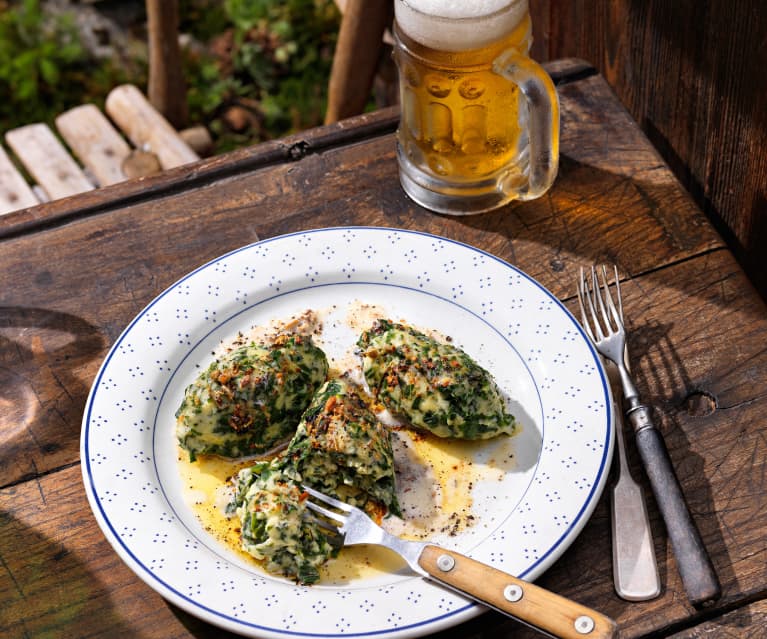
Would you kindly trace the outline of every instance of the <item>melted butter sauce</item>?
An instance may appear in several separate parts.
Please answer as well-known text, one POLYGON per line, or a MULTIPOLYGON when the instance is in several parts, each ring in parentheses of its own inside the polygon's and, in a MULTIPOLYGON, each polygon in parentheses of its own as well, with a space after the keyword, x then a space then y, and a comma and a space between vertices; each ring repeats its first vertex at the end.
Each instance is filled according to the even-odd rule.
MULTIPOLYGON (((468 527, 477 523, 481 516, 473 510, 472 490, 479 482, 500 481, 505 473, 513 468, 513 437, 501 437, 488 441, 469 442, 458 440, 443 440, 431 435, 396 429, 391 436, 395 451, 398 498, 404 517, 388 517, 382 523, 383 528, 395 535, 408 539, 423 541, 442 539, 456 537, 468 527)), ((212 457, 200 457, 194 462, 189 462, 187 453, 179 449, 178 464, 187 494, 188 504, 209 534, 258 569, 262 570, 258 562, 240 548, 240 523, 237 515, 227 516, 226 507, 233 497, 233 487, 229 479, 240 470, 253 464, 253 459, 235 461, 212 457)), ((395 553, 379 546, 353 546, 344 548, 321 569, 321 585, 334 586, 408 571, 405 562, 395 553)))
MULTIPOLYGON (((392 429, 392 444, 394 451, 397 494, 403 518, 387 517, 381 526, 392 534, 411 540, 432 541, 450 545, 449 538, 459 536, 461 532, 479 522, 482 514, 474 512, 473 489, 480 483, 499 481, 514 468, 513 437, 501 436, 491 440, 473 441, 447 439, 403 429, 391 415, 384 413, 378 417, 392 429)), ((187 502, 207 532, 218 541, 263 572, 260 564, 240 548, 240 522, 236 514, 228 515, 225 509, 235 494, 231 480, 241 469, 251 466, 256 459, 238 460, 199 456, 195 462, 189 462, 186 451, 178 450, 178 466, 186 493, 187 502)), ((380 546, 350 546, 343 549, 321 569, 320 585, 337 586, 385 575, 408 572, 406 562, 394 552, 380 546)), ((312 336, 318 346, 323 347, 322 333, 323 311, 308 311, 286 321, 276 321, 264 328, 255 327, 247 336, 238 336, 236 341, 265 338, 276 331, 288 329, 312 336)), ((375 319, 387 316, 380 306, 357 303, 350 303, 344 322, 356 335, 370 327, 375 319)), ((352 346, 345 352, 330 357, 331 375, 345 374, 359 383, 365 382, 352 346)))

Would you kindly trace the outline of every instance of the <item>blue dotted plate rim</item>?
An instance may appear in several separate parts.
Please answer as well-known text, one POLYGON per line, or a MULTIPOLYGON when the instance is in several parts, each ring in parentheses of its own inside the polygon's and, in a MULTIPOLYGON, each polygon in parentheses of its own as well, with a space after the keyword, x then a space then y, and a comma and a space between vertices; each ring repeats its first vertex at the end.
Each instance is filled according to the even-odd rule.
MULTIPOLYGON (((415 624, 368 632, 317 633, 309 632, 295 632, 288 629, 264 626, 231 616, 179 591, 163 579, 137 556, 113 526, 99 498, 91 466, 89 437, 94 399, 110 362, 120 346, 130 334, 135 325, 161 300, 190 278, 236 254, 258 247, 281 242, 289 238, 325 233, 352 232, 381 232, 419 236, 471 251, 488 258, 521 276, 547 296, 572 324, 590 353, 599 376, 605 399, 604 448, 596 479, 592 485, 580 510, 554 544, 525 570, 519 577, 536 577, 560 556, 572 542, 590 517, 606 482, 613 446, 613 420, 610 387, 599 357, 580 324, 557 298, 533 278, 515 266, 488 252, 463 242, 425 232, 388 227, 356 226, 344 226, 304 230, 268 238, 233 250, 211 260, 183 276, 157 296, 129 323, 110 349, 96 376, 87 400, 81 437, 81 453, 83 478, 89 503, 103 532, 118 554, 145 583, 188 612, 216 625, 238 633, 250 634, 258 630, 258 636, 348 637, 382 635, 403 637, 413 637, 437 631, 465 621, 485 610, 472 602, 462 607, 415 624)), ((237 313, 247 312, 252 307, 277 297, 295 293, 297 289, 262 298, 237 313)), ((455 305, 477 317, 474 311, 451 300, 440 298, 455 305)), ((386 285, 434 294, 407 286, 391 283, 386 285)), ((349 283, 381 285, 381 282, 354 281, 349 283)), ((499 334, 498 329, 485 319, 478 318, 499 334)), ((333 282, 304 288, 314 288, 344 283, 333 282)), ((229 315, 225 321, 229 321, 235 315, 229 315)), ((171 380, 177 370, 178 365, 171 375, 171 380)), ((192 351, 192 347, 182 360, 192 351)))

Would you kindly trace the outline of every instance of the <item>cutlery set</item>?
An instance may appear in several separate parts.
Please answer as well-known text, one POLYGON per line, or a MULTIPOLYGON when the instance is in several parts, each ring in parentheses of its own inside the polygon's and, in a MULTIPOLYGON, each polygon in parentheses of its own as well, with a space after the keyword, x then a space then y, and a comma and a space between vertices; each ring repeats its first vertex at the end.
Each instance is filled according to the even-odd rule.
MULTIPOLYGON (((613 398, 617 446, 617 479, 611 491, 614 581, 617 594, 628 601, 643 601, 660 595, 660 583, 650 527, 642 490, 629 471, 625 448, 623 414, 633 429, 636 445, 669 536, 680 575, 690 602, 696 606, 708 605, 720 596, 720 585, 701 538, 688 509, 662 436, 653 423, 650 407, 641 402, 629 369, 618 271, 613 267, 617 306, 611 295, 606 266, 585 271, 581 268, 577 288, 582 325, 597 351, 606 360, 613 398), (621 394, 626 408, 621 407, 621 394)), ((375 544, 387 547, 400 555, 414 572, 512 617, 545 634, 565 639, 618 637, 617 624, 607 616, 566 598, 460 554, 425 542, 408 541, 387 533, 359 509, 305 486, 310 516, 329 533, 338 545, 375 544)))
POLYGON ((599 353, 616 367, 625 405, 625 415, 634 431, 636 444, 654 496, 667 530, 680 575, 689 600, 694 606, 703 606, 716 600, 720 594, 720 586, 713 566, 687 506, 662 436, 653 423, 651 407, 642 403, 626 364, 626 333, 622 316, 622 304, 617 268, 613 268, 618 307, 610 292, 606 266, 599 269, 592 267, 589 273, 581 269, 578 284, 578 298, 583 326, 599 353))

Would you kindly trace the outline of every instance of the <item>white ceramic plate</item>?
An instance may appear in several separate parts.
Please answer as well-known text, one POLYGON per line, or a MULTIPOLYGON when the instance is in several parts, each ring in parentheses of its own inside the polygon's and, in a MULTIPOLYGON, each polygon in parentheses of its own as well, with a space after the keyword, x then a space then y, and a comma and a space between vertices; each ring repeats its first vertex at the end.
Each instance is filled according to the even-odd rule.
MULTIPOLYGON (((502 390, 513 398, 511 407, 522 427, 512 439, 514 462, 488 484, 478 483, 472 496, 476 523, 454 537, 437 535, 436 541, 524 578, 534 580, 560 556, 586 523, 604 486, 611 458, 613 433, 608 384, 596 354, 578 324, 555 297, 522 271, 481 250, 436 236, 396 229, 352 227, 313 230, 266 240, 229 253, 195 270, 162 293, 133 320, 111 349, 93 384, 84 416, 81 445, 84 482, 93 512, 107 539, 131 569, 162 596, 192 614, 234 632, 257 637, 417 637, 463 622, 485 608, 403 571, 305 587, 266 574, 207 534, 185 501, 177 466, 173 416, 186 386, 209 360, 211 349, 252 326, 310 308, 344 310, 352 299, 385 307, 391 317, 446 333, 494 375, 502 390)), ((339 331, 329 342, 330 348, 349 346, 356 336, 339 331)), ((475 464, 493 464, 479 454, 475 464)))

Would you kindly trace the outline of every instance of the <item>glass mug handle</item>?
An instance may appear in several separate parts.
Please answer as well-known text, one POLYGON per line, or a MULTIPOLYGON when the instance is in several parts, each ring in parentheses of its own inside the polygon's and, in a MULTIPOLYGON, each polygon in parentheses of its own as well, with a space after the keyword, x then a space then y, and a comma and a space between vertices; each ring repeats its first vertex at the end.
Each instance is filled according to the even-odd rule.
POLYGON ((550 77, 541 66, 528 57, 513 49, 505 52, 493 61, 493 71, 518 86, 528 105, 529 117, 529 170, 527 190, 520 194, 519 200, 527 200, 537 198, 545 192, 553 183, 558 171, 559 145, 559 102, 556 89, 550 77))

